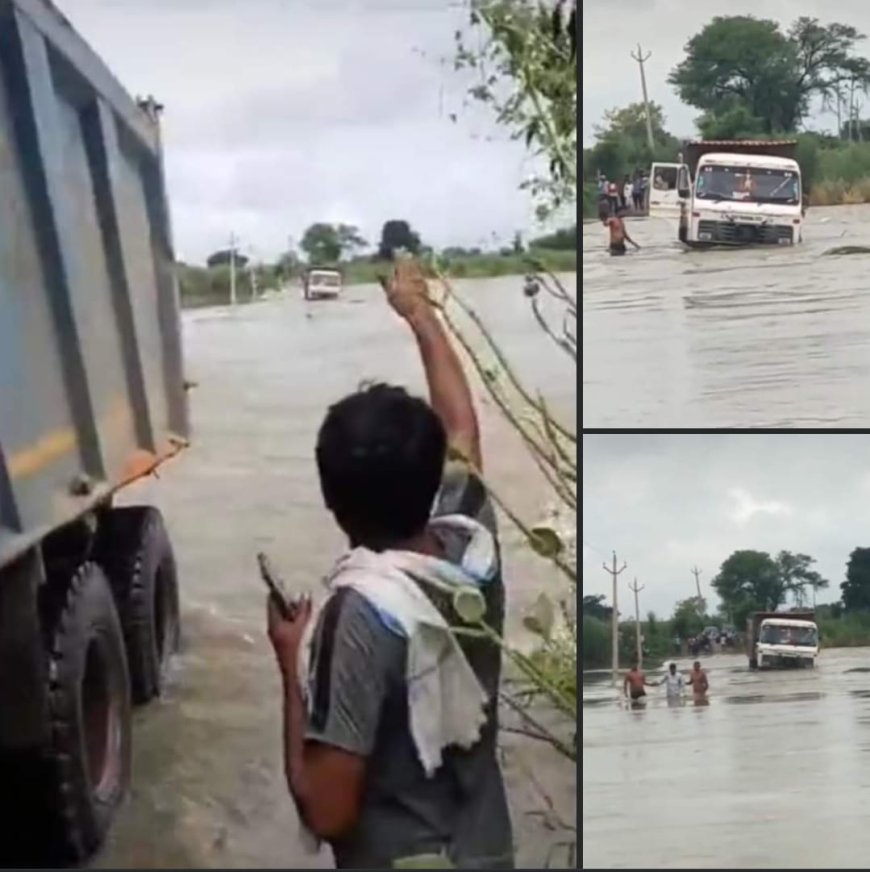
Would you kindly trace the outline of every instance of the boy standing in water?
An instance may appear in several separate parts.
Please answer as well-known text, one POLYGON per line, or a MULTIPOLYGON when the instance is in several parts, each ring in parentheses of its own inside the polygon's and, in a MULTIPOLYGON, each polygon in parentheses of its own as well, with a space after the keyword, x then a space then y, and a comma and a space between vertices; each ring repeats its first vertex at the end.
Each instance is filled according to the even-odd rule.
POLYGON ((635 247, 636 250, 640 250, 640 246, 631 238, 625 226, 624 218, 625 210, 620 208, 613 215, 609 216, 602 214, 602 223, 609 229, 609 251, 612 256, 623 256, 626 252, 626 241, 635 247))

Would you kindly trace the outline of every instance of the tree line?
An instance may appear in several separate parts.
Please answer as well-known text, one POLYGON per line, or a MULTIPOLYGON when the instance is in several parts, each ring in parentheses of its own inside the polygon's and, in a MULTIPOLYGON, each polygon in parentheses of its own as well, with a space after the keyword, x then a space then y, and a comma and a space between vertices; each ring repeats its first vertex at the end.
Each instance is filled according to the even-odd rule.
MULTIPOLYGON (((677 602, 669 619, 662 620, 652 612, 648 613, 642 629, 653 656, 668 656, 674 636, 684 639, 700 634, 706 626, 730 624, 739 630, 743 629, 750 614, 756 611, 775 611, 784 606, 813 607, 819 592, 830 588, 830 583, 814 567, 816 560, 810 555, 783 550, 773 555, 768 552, 742 549, 734 551, 721 565, 711 584, 720 601, 717 612, 711 613, 704 597, 691 596, 677 602)), ((858 546, 850 553, 846 566, 845 579, 839 584, 840 600, 818 606, 818 614, 835 621, 856 619, 864 629, 863 637, 851 641, 867 644, 870 639, 870 547, 858 546)), ((609 662, 612 609, 603 595, 584 595, 582 599, 584 662, 589 667, 604 666, 609 662)), ((620 614, 620 658, 626 661, 634 655, 633 625, 623 620, 620 614)))

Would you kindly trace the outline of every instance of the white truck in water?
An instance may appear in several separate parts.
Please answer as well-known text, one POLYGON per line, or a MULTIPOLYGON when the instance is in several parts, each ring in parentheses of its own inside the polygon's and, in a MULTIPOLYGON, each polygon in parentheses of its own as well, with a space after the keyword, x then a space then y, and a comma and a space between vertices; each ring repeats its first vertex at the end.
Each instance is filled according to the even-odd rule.
POLYGON ((793 611, 789 612, 757 612, 749 617, 747 629, 747 650, 750 668, 814 667, 819 653, 819 634, 814 613, 810 611, 793 611))
POLYGON ((676 187, 670 187, 675 164, 653 164, 650 174, 649 215, 669 218, 678 213, 678 239, 689 247, 749 245, 792 245, 802 241, 803 199, 800 168, 794 157, 796 141, 697 141, 687 143, 676 167, 676 187))

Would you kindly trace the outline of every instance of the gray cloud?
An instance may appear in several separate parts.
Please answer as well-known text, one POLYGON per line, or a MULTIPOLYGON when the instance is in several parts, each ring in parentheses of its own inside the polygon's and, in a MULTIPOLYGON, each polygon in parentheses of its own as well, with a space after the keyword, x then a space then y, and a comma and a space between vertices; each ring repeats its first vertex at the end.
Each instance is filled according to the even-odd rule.
MULTIPOLYGON (((870 5, 862 0, 803 0, 798 4, 785 0, 693 0, 586 0, 583 4, 583 142, 587 145, 594 141, 594 128, 606 110, 641 100, 641 88, 638 67, 629 55, 639 41, 652 55, 645 66, 650 98, 663 106, 669 128, 678 136, 693 136, 697 110, 681 104, 666 80, 671 69, 683 59, 685 43, 715 16, 749 14, 778 21, 786 27, 799 16, 817 17, 824 22, 837 21, 853 25, 865 33, 870 33, 870 5)), ((816 111, 811 119, 811 126, 817 129, 832 129, 837 125, 834 116, 816 111)), ((870 51, 870 43, 865 43, 863 53, 870 51)))
POLYGON ((694 580, 689 570, 696 564, 702 569, 706 595, 715 600, 708 586, 724 559, 736 549, 787 550, 808 553, 818 559, 818 569, 832 584, 822 599, 837 599, 848 555, 855 546, 870 546, 870 435, 800 434, 719 435, 586 435, 583 440, 583 593, 610 595, 610 578, 601 568, 613 548, 629 566, 620 578, 624 597, 627 583, 636 576, 645 587, 642 607, 669 616, 676 601, 694 594, 694 580))
POLYGON ((166 107, 163 126, 167 170, 177 249, 184 258, 201 259, 235 232, 261 256, 273 256, 316 219, 358 223, 366 239, 375 240, 384 219, 406 217, 435 245, 479 243, 493 234, 507 241, 517 229, 532 229, 534 221, 530 202, 518 187, 534 166, 519 143, 509 141, 480 107, 462 108, 466 81, 444 61, 451 56, 454 31, 465 23, 463 4, 437 0, 347 0, 58 0, 60 7, 132 94, 153 93, 166 107), (452 124, 448 114, 459 111, 459 123, 452 124))

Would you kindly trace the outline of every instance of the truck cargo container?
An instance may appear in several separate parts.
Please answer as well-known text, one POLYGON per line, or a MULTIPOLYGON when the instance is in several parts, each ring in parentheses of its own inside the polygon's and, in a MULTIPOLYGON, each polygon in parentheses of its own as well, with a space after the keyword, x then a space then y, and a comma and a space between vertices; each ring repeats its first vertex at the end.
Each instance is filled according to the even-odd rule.
POLYGON ((44 0, 0 0, 0 808, 0 851, 20 850, 26 862, 78 862, 97 849, 129 784, 131 740, 130 707, 159 695, 179 634, 178 593, 174 555, 160 512, 151 506, 114 506, 114 498, 125 486, 147 475, 187 444, 189 432, 175 263, 165 188, 157 103, 132 99, 54 5, 44 0))

